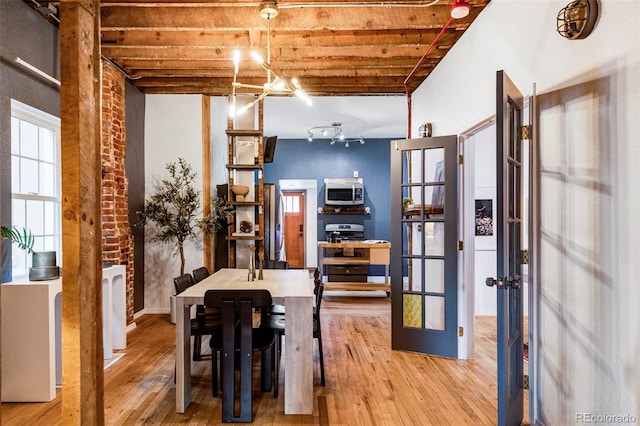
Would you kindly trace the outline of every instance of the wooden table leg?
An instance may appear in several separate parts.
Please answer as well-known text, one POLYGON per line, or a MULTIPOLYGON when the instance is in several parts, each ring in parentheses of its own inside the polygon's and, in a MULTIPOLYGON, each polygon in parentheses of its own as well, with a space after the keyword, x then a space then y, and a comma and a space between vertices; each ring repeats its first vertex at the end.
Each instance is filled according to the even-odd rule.
POLYGON ((313 414, 313 306, 312 297, 289 297, 284 299, 286 307, 285 324, 286 333, 285 352, 285 414, 313 414))
POLYGON ((190 325, 191 305, 185 305, 183 298, 177 297, 176 300, 176 354, 175 358, 176 362, 176 413, 184 413, 191 402, 191 365, 190 361, 191 357, 190 338, 190 325))

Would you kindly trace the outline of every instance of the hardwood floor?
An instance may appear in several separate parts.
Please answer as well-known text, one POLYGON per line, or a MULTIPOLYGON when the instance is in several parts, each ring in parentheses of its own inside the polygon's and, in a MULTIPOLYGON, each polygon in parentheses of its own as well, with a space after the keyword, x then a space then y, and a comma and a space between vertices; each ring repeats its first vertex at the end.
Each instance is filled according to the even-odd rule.
MULTIPOLYGON (((280 396, 275 400, 272 393, 261 393, 256 381, 254 397, 255 424, 260 425, 335 425, 447 425, 454 424, 491 425, 496 423, 496 380, 495 317, 477 317, 476 322, 476 359, 460 361, 390 350, 390 301, 387 297, 371 298, 336 296, 326 291, 322 307, 322 321, 326 376, 326 387, 320 386, 317 346, 314 350, 314 414, 306 416, 284 416, 284 371, 280 376, 280 396)), ((105 371, 105 422, 110 425, 165 424, 220 425, 221 413, 220 398, 211 397, 210 360, 192 363, 192 402, 185 414, 175 414, 174 356, 175 330, 167 315, 145 315, 137 320, 137 328, 128 333, 128 345, 124 356, 105 371)), ((2 403, 2 425, 62 425, 59 389, 58 398, 50 403, 2 403)), ((256 367, 255 380, 260 376, 256 367)), ((209 345, 203 341, 203 349, 209 345)))

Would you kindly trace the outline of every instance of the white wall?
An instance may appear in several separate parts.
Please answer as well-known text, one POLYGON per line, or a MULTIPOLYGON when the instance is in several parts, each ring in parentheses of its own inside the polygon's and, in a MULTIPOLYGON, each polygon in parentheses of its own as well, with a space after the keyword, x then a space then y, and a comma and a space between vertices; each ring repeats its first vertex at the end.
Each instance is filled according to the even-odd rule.
POLYGON ((531 360, 539 369, 535 382, 537 391, 532 397, 532 407, 538 409, 536 420, 546 424, 574 424, 579 413, 640 416, 640 313, 640 264, 634 254, 640 252, 640 224, 636 217, 640 209, 640 146, 638 142, 640 109, 640 1, 600 1, 601 14, 593 34, 585 40, 568 41, 555 32, 557 12, 567 4, 567 0, 493 0, 425 82, 413 95, 412 134, 416 135, 419 125, 425 121, 434 122, 434 136, 459 133, 494 114, 496 70, 504 69, 525 95, 530 94, 535 81, 540 102, 541 218, 540 276, 535 298, 539 340, 534 343, 538 351, 536 359, 531 360))
POLYGON ((228 183, 228 179, 226 167, 228 160, 227 137, 226 133, 228 109, 226 97, 210 97, 211 107, 211 133, 212 153, 211 151, 212 163, 211 177, 212 181, 212 191, 216 190, 215 185, 224 184, 228 183))
POLYGON ((496 198, 496 159, 495 124, 470 137, 467 143, 474 143, 475 178, 474 199, 492 199, 494 208, 494 223, 492 236, 475 236, 475 279, 474 305, 475 315, 496 315, 496 289, 485 285, 485 278, 495 276, 497 263, 496 246, 495 206, 496 198))
MULTIPOLYGON (((185 159, 197 174, 193 185, 201 191, 202 183, 202 97, 198 95, 147 95, 145 117, 145 170, 146 174, 145 199, 153 192, 157 181, 167 176, 166 163, 177 162, 180 157, 185 159)), ((172 256, 172 246, 161 243, 145 243, 145 313, 168 313, 170 309, 170 296, 175 293, 172 277, 180 275, 180 258, 172 256)), ((195 268, 203 265, 202 247, 189 240, 185 245, 185 272, 190 272, 195 268)), ((145 238, 149 238, 148 226, 145 238)))
MULTIPOLYGON (((160 179, 167 176, 166 163, 176 162, 180 156, 189 163, 197 174, 193 185, 202 192, 202 95, 146 95, 147 106, 145 120, 145 155, 146 179, 145 198, 152 193, 155 183, 160 179)), ((169 246, 157 243, 145 245, 145 313, 168 313, 170 309, 170 297, 174 292, 173 277, 179 275, 180 265, 178 257, 173 257, 169 246)), ((227 126, 227 97, 210 97, 211 138, 211 186, 215 195, 216 185, 228 183, 226 166, 228 159, 226 130, 227 126)), ((185 245, 186 262, 185 273, 205 264, 201 241, 188 241, 185 245)))

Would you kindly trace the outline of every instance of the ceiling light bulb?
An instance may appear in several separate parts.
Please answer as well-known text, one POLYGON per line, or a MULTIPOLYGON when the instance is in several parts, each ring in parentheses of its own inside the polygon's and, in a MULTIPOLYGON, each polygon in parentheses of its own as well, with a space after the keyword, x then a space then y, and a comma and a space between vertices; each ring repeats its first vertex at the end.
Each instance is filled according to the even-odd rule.
POLYGON ((262 65, 264 62, 263 57, 262 59, 261 55, 254 51, 251 52, 251 56, 258 64, 262 65))
POLYGON ((340 134, 339 137, 340 140, 344 140, 344 135, 342 134, 340 134))
POLYGON ((330 145, 334 145, 336 142, 336 141, 332 139, 330 142, 330 145))
POLYGON ((349 146, 349 142, 348 140, 345 144, 345 147, 348 148, 349 146))
POLYGON ((236 110, 235 99, 232 99, 232 100, 229 106, 229 117, 231 118, 235 117, 236 113, 236 110))
POLYGON ((301 89, 296 89, 294 92, 295 95, 300 98, 304 100, 307 105, 310 106, 312 105, 312 101, 311 100, 305 92, 301 89))
POLYGON ((454 0, 452 4, 450 12, 451 18, 456 19, 460 19, 465 17, 469 14, 470 10, 470 6, 466 0, 454 0))
POLYGON ((286 87, 286 82, 279 77, 277 77, 271 85, 271 89, 274 90, 279 90, 277 91, 284 90, 286 87))
POLYGON ((313 137, 310 135, 308 138, 308 142, 312 142, 313 141, 313 137))
POLYGON ((233 61, 235 72, 236 75, 239 71, 239 67, 241 55, 239 50, 234 50, 233 55, 233 61))
POLYGON ((364 145, 365 143, 364 139, 362 138, 361 137, 359 141, 361 145, 364 145))

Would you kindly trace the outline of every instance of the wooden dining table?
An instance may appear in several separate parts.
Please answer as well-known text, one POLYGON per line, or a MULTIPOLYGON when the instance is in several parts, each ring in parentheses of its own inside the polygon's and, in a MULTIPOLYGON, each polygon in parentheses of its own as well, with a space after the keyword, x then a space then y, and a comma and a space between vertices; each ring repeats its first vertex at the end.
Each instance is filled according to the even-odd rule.
POLYGON ((285 401, 284 408, 285 414, 313 414, 313 283, 308 271, 303 269, 273 270, 263 270, 263 280, 250 281, 248 271, 244 269, 221 269, 176 296, 176 412, 184 414, 191 401, 191 347, 190 328, 191 306, 195 304, 203 304, 205 291, 212 289, 265 289, 269 291, 275 304, 282 304, 286 306, 285 326, 286 330, 286 343, 284 347, 284 370, 285 378, 284 397, 285 401))

